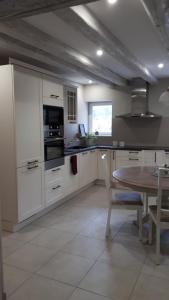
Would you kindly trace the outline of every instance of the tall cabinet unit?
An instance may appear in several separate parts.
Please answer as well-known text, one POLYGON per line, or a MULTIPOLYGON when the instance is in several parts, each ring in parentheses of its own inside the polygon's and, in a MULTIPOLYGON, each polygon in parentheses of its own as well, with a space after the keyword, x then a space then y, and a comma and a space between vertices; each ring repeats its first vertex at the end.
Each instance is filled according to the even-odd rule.
POLYGON ((12 230, 13 226, 33 215, 42 209, 44 205, 43 186, 44 186, 43 167, 44 156, 43 151, 42 114, 42 80, 40 76, 37 72, 20 67, 11 65, 7 65, 0 68, 0 86, 1 90, 0 99, 0 123, 1 145, 0 166, 3 171, 0 178, 2 195, 3 224, 5 228, 12 230))

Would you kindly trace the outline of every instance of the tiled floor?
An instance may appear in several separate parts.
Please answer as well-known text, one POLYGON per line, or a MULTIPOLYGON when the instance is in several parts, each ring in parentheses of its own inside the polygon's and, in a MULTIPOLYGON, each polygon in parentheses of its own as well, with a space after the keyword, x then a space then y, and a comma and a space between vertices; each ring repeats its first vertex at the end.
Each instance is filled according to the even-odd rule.
MULTIPOLYGON (((111 239, 106 241, 104 236, 107 213, 107 204, 105 200, 105 188, 100 186, 93 186, 68 202, 62 206, 54 210, 47 215, 39 219, 19 232, 13 234, 4 232, 3 239, 4 268, 5 286, 9 300, 104 300, 169 300, 169 256, 163 256, 161 266, 156 266, 153 261, 154 255, 153 246, 144 246, 139 242, 137 229, 132 222, 135 217, 135 212, 115 210, 112 214, 112 228, 111 239)), ((168 249, 169 244, 168 233, 162 233, 162 248, 168 249)))

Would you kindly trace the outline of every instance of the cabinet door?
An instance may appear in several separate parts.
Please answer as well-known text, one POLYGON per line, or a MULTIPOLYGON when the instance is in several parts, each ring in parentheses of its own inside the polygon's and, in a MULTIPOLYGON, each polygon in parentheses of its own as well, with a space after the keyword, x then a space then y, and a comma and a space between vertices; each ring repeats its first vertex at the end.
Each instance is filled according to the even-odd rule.
POLYGON ((44 175, 43 162, 42 164, 19 168, 17 170, 17 177, 18 199, 18 207, 19 219, 18 221, 20 222, 30 217, 38 212, 42 209, 44 208, 44 196, 43 192, 44 188, 44 175))
POLYGON ((105 154, 107 155, 108 162, 110 165, 110 150, 98 150, 98 179, 103 180, 105 180, 105 176, 104 171, 105 169, 103 163, 104 165, 104 161, 102 159, 102 155, 105 154))
POLYGON ((79 189, 79 176, 80 170, 79 157, 79 153, 77 156, 77 169, 78 173, 75 175, 72 174, 70 159, 71 159, 71 156, 69 156, 65 157, 65 166, 64 183, 64 196, 66 196, 70 194, 79 189))
POLYGON ((88 174, 89 178, 89 181, 92 182, 96 180, 97 178, 98 169, 97 158, 97 150, 91 150, 89 153, 89 161, 88 165, 89 169, 90 170, 88 174))
POLYGON ((46 77, 46 75, 43 79, 43 104, 55 106, 63 106, 63 85, 57 83, 55 79, 56 78, 50 77, 46 77))
POLYGON ((77 89, 70 87, 65 87, 64 93, 65 95, 65 122, 70 123, 77 123, 77 89))
POLYGON ((79 184, 80 188, 86 185, 90 182, 90 178, 89 174, 91 171, 91 169, 89 163, 89 156, 90 156, 89 152, 83 152, 79 154, 79 166, 80 164, 79 171, 80 169, 79 176, 79 184))
POLYGON ((143 162, 144 166, 155 166, 156 164, 156 151, 148 150, 144 150, 143 153, 143 162))
MULTIPOLYGON (((156 157, 155 158, 157 167, 158 166, 162 166, 166 163, 165 160, 165 151, 161 150, 162 151, 156 151, 156 157)), ((169 165, 169 158, 168 160, 168 164, 166 165, 169 165)))
POLYGON ((17 168, 26 165, 30 161, 36 160, 43 161, 43 148, 42 117, 42 104, 41 83, 42 81, 37 72, 32 71, 19 67, 15 67, 14 72, 14 84, 15 102, 15 106, 16 134, 16 148, 17 164, 17 168))

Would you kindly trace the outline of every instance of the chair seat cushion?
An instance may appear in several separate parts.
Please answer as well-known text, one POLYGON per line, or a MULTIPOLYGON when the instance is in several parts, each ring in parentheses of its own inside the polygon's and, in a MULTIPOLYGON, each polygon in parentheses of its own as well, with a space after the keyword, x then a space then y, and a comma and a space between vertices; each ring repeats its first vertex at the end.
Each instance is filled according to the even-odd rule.
POLYGON ((125 205, 136 205, 140 206, 143 205, 142 199, 140 193, 136 192, 128 191, 130 192, 126 191, 128 192, 120 192, 113 194, 112 199, 112 204, 125 205))

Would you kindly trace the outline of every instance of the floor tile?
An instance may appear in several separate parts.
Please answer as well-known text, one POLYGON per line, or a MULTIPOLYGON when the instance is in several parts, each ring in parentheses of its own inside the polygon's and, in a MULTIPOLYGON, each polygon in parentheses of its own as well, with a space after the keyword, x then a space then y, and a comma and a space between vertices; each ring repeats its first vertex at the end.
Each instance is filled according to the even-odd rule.
POLYGON ((70 233, 55 229, 49 229, 44 232, 43 232, 31 241, 31 244, 35 244, 36 245, 45 247, 49 249, 52 249, 56 251, 60 250, 64 245, 72 240, 75 236, 75 234, 70 233))
POLYGON ((101 256, 99 260, 106 263, 111 264, 117 267, 130 269, 131 270, 137 270, 139 271, 143 265, 147 255, 145 251, 139 248, 137 249, 125 246, 125 245, 117 243, 113 241, 112 243, 108 245, 104 252, 101 256))
POLYGON ((8 257, 8 256, 14 252, 19 248, 25 244, 25 241, 18 240, 8 237, 4 238, 6 239, 2 239, 2 243, 3 257, 4 258, 8 257))
POLYGON ((154 256, 148 256, 144 264, 142 269, 142 273, 144 273, 149 275, 153 275, 155 276, 164 278, 169 279, 169 257, 166 257, 166 260, 163 256, 161 259, 160 265, 156 265, 155 258, 154 256))
POLYGON ((119 300, 127 300, 133 288, 138 277, 138 272, 134 271, 131 271, 119 268, 103 263, 98 262, 95 265, 88 273, 84 279, 82 281, 79 286, 79 287, 89 291, 91 291, 101 295, 105 296, 114 300, 118 299, 119 300))
POLYGON ((4 281, 5 291, 7 295, 8 296, 15 291, 18 287, 22 285, 24 281, 25 281, 32 276, 32 274, 22 270, 16 268, 11 266, 6 265, 5 264, 3 268, 4 272, 4 281))
POLYGON ((145 274, 141 274, 141 275, 135 287, 134 291, 132 295, 131 300, 168 300, 169 298, 169 280, 167 279, 151 276, 145 274))
POLYGON ((91 267, 93 265, 94 261, 78 256, 68 254, 64 253, 58 253, 50 262, 41 268, 38 272, 38 274, 46 276, 62 282, 70 284, 74 286, 77 286, 91 267))
POLYGON ((52 250, 33 245, 29 244, 24 245, 24 246, 17 250, 12 254, 5 259, 5 263, 9 265, 15 266, 21 269, 32 272, 37 270, 45 263, 51 258, 53 257, 56 252, 52 250))
POLYGON ((96 259, 101 255, 103 251, 106 247, 106 241, 104 241, 92 238, 81 236, 79 235, 70 242, 65 245, 62 249, 64 252, 85 257, 90 259, 91 258, 96 259))
POLYGON ((76 289, 72 295, 69 299, 70 300, 110 300, 112 299, 102 296, 89 292, 79 289, 76 289))
POLYGON ((20 288, 8 299, 13 300, 48 300, 46 299, 53 300, 67 300, 68 298, 72 293, 74 289, 74 288, 71 287, 67 285, 56 282, 56 281, 45 278, 43 278, 39 276, 33 276, 32 278, 24 283, 21 288, 20 288))
POLYGON ((45 230, 46 229, 38 228, 32 225, 29 225, 25 227, 21 230, 17 232, 13 233, 11 237, 15 239, 21 240, 26 242, 30 241, 39 234, 45 230))

